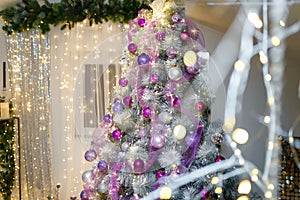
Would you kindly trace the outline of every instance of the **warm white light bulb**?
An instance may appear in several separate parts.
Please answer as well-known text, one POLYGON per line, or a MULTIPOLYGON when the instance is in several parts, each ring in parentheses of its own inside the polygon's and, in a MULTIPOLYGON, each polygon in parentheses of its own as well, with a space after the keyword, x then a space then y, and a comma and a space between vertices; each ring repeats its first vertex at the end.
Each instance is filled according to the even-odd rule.
POLYGON ((248 133, 245 129, 237 128, 233 131, 232 136, 233 140, 239 144, 245 144, 248 140, 249 138, 249 134, 248 133))
POLYGON ((248 180, 242 180, 239 185, 238 188, 238 192, 241 194, 249 194, 251 190, 251 182, 248 180))

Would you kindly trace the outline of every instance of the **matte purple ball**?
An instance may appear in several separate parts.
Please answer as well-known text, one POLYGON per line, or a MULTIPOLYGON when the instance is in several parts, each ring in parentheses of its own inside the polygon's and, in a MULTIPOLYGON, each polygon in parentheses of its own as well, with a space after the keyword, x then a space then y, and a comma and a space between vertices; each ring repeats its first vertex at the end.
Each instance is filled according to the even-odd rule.
POLYGON ((145 118, 149 118, 151 113, 151 109, 149 108, 144 108, 143 107, 142 114, 145 118))
POLYGON ((104 171, 106 171, 108 169, 108 165, 106 161, 102 160, 100 161, 99 161, 97 166, 99 170, 104 171))
POLYGON ((95 151, 92 149, 87 151, 86 151, 84 156, 86 160, 90 162, 96 159, 97 155, 95 151))
POLYGON ((179 14, 175 14, 172 16, 172 20, 174 23, 178 23, 181 22, 181 18, 182 19, 180 15, 179 14))
POLYGON ((111 117, 108 113, 107 115, 104 115, 103 120, 103 121, 107 123, 111 122, 111 117))
POLYGON ((185 66, 186 71, 190 74, 194 75, 198 74, 200 68, 199 64, 196 64, 192 66, 185 66))
POLYGON ((128 45, 128 48, 129 52, 134 53, 137 51, 137 45, 133 43, 132 43, 128 45))
POLYGON ((140 159, 136 159, 134 162, 133 167, 134 167, 134 171, 137 173, 139 173, 143 172, 144 168, 144 161, 140 159))
POLYGON ((122 132, 119 130, 115 130, 112 132, 112 136, 114 140, 120 140, 122 137, 122 132))
POLYGON ((180 36, 181 40, 185 41, 189 38, 189 34, 186 32, 182 32, 180 36))
POLYGON ((159 79, 159 76, 156 74, 151 74, 150 78, 150 82, 153 83, 157 83, 159 79))
POLYGON ((127 106, 131 106, 133 102, 132 97, 128 96, 127 96, 123 98, 123 103, 127 106))
POLYGON ((165 36, 165 33, 163 32, 158 32, 156 35, 156 39, 160 41, 164 40, 165 36))
POLYGON ((164 136, 160 134, 154 134, 153 136, 152 134, 151 140, 150 142, 152 147, 159 149, 163 147, 164 145, 165 147, 166 140, 165 136, 164 136))
POLYGON ((127 86, 128 82, 129 81, 125 78, 120 78, 119 81, 119 85, 123 87, 127 86))
POLYGON ((150 59, 148 55, 144 53, 143 53, 139 55, 138 58, 138 64, 140 65, 144 65, 149 63, 150 59))
POLYGON ((138 24, 140 27, 144 27, 146 23, 146 20, 143 18, 139 18, 138 20, 138 24))

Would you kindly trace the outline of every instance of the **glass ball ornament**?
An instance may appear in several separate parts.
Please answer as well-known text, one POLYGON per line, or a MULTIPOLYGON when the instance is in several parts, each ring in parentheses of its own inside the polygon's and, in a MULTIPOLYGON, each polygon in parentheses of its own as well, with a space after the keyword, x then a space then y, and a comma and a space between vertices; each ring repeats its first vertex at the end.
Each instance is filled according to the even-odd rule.
POLYGON ((103 120, 105 123, 110 123, 111 121, 111 116, 109 114, 105 114, 107 115, 104 115, 103 120))
POLYGON ((170 199, 172 195, 172 191, 170 187, 166 186, 163 186, 160 190, 160 199, 167 200, 165 199, 170 199))
POLYGON ((138 20, 138 24, 140 27, 144 27, 146 23, 146 19, 144 18, 139 18, 138 20))
POLYGON ((180 68, 176 67, 173 67, 168 70, 168 75, 171 80, 177 81, 181 79, 182 77, 182 72, 180 68))
POLYGON ((102 160, 98 162, 97 166, 100 171, 105 172, 108 170, 108 163, 104 160, 102 160))
POLYGON ((165 176, 166 175, 164 171, 158 171, 156 174, 156 179, 159 179, 165 176))
POLYGON ((157 83, 159 79, 159 76, 156 74, 151 74, 150 77, 150 82, 153 83, 157 83))
POLYGON ((104 183, 99 183, 97 186, 97 190, 101 193, 105 193, 108 189, 108 186, 104 183))
POLYGON ((156 39, 160 41, 164 40, 165 38, 165 33, 161 31, 161 32, 156 33, 156 39))
POLYGON ((120 101, 116 101, 116 103, 115 101, 112 107, 113 112, 116 113, 120 113, 124 110, 124 106, 120 101))
POLYGON ((176 125, 173 129, 173 132, 174 136, 177 140, 181 140, 185 138, 187 131, 185 127, 186 126, 184 126, 180 124, 176 125))
POLYGON ((123 77, 119 79, 119 85, 123 87, 126 87, 128 84, 128 80, 125 78, 123 77))
POLYGON ((138 58, 138 64, 140 65, 144 65, 149 63, 150 59, 150 58, 147 54, 143 53, 139 55, 138 58))
POLYGON ((192 75, 194 75, 198 74, 200 69, 200 66, 197 62, 195 65, 191 66, 185 66, 186 72, 192 75))
POLYGON ((83 182, 87 182, 90 177, 91 177, 92 173, 89 169, 88 171, 83 172, 82 177, 83 182))
POLYGON ((133 43, 130 43, 128 46, 128 51, 131 53, 135 53, 137 50, 137 45, 133 43))
POLYGON ((84 156, 86 160, 90 162, 96 159, 97 158, 97 154, 95 150, 91 149, 87 151, 86 151, 84 156))
POLYGON ((173 101, 173 107, 176 108, 180 108, 181 100, 180 98, 176 97, 173 101))
POLYGON ((152 147, 159 149, 165 146, 166 142, 166 139, 164 135, 156 133, 157 134, 153 134, 151 137, 151 139, 150 143, 152 147))
POLYGON ((132 97, 128 96, 127 96, 123 98, 123 101, 124 105, 129 106, 131 106, 133 102, 133 101, 132 97))
POLYGON ((133 164, 134 172, 137 173, 142 173, 144 169, 144 161, 141 159, 136 159, 133 164))
POLYGON ((113 131, 112 134, 112 138, 115 140, 120 140, 122 137, 122 132, 119 130, 117 129, 113 131))
POLYGON ((147 107, 145 108, 143 108, 142 113, 143 117, 148 118, 150 117, 151 113, 151 109, 147 107))
POLYGON ((188 40, 189 39, 189 35, 187 31, 186 33, 185 31, 181 33, 180 36, 181 40, 184 41, 188 40))

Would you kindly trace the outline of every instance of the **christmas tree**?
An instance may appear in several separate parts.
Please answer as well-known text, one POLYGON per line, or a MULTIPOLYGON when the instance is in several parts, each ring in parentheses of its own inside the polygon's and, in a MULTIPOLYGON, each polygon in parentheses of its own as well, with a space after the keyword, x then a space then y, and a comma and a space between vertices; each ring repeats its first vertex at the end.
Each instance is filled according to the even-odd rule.
POLYGON ((214 163, 219 162, 225 159, 220 153, 220 148, 224 135, 221 121, 210 122, 210 109, 214 97, 207 84, 208 80, 207 76, 209 53, 205 51, 205 44, 203 36, 197 25, 185 17, 183 6, 173 1, 156 0, 150 6, 150 10, 140 10, 137 17, 131 21, 127 30, 127 44, 125 54, 121 60, 122 66, 122 74, 113 96, 113 101, 103 120, 95 131, 90 149, 85 152, 85 160, 95 163, 94 168, 83 173, 84 189, 81 194, 81 199, 141 199, 153 191, 160 189, 160 199, 237 199, 237 177, 227 179, 222 182, 221 192, 214 192, 219 184, 212 184, 212 179, 222 172, 207 174, 199 179, 187 183, 175 190, 163 186, 172 178, 178 177, 214 163))

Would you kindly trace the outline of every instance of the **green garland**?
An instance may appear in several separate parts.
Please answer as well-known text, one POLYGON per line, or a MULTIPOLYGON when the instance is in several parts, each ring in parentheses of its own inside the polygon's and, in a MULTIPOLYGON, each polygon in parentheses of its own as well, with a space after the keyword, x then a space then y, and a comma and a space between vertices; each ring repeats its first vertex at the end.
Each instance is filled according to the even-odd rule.
POLYGON ((4 200, 9 200, 12 193, 15 177, 15 146, 14 148, 15 142, 15 132, 13 126, 14 128, 14 121, 13 119, 10 119, 2 121, 1 119, 0 124, 0 191, 4 200))
POLYGON ((9 36, 15 32, 22 32, 31 29, 39 29, 44 34, 50 31, 50 25, 55 25, 62 24, 61 28, 62 30, 68 27, 69 29, 73 28, 76 23, 81 22, 86 19, 88 20, 90 25, 101 23, 104 21, 111 21, 117 23, 126 23, 137 16, 138 10, 149 7, 142 1, 136 0, 63 0, 59 3, 50 3, 46 0, 44 0, 44 4, 40 5, 37 0, 22 0, 22 3, 18 3, 14 6, 0 11, 0 15, 5 20, 5 24, 2 28, 9 36))

